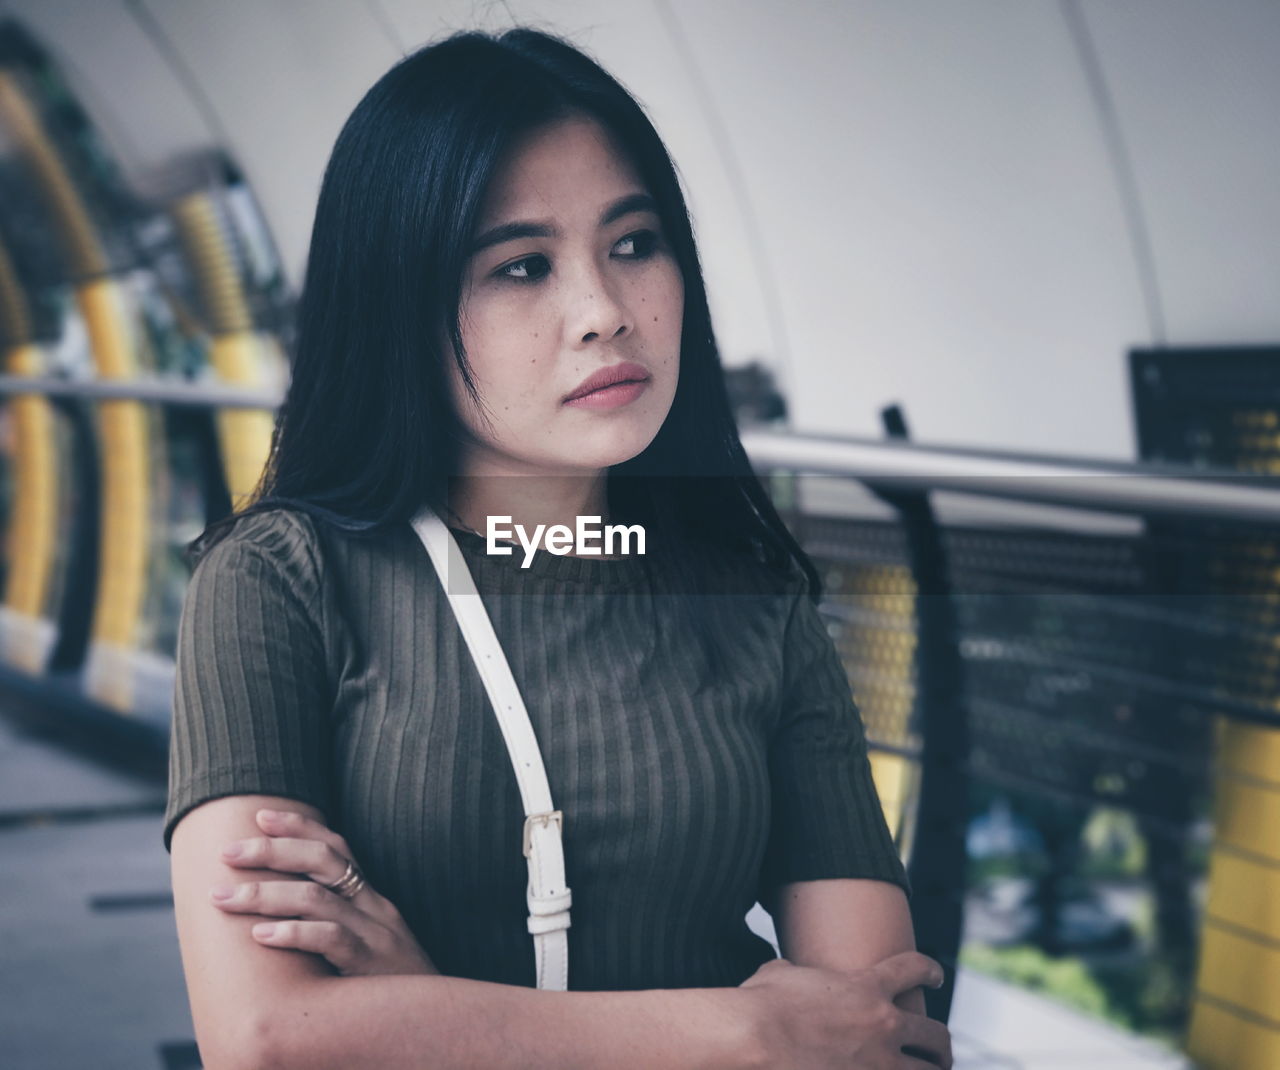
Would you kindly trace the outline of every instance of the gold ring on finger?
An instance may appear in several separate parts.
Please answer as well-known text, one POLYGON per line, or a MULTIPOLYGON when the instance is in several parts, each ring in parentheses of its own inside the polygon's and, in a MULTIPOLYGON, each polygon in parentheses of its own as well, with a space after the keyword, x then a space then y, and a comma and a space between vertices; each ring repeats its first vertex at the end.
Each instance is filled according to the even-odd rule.
POLYGON ((348 860, 345 872, 337 881, 322 886, 347 899, 351 899, 367 885, 365 879, 353 861, 348 860))

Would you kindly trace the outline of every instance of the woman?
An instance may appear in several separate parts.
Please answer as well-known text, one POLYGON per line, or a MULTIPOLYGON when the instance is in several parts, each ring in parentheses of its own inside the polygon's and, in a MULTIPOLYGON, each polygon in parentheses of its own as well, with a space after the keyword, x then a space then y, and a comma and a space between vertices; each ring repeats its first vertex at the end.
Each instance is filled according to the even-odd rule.
POLYGON ((464 33, 406 58, 369 90, 339 136, 319 195, 292 378, 257 501, 201 538, 180 631, 166 844, 171 852, 177 921, 198 1039, 208 1067, 950 1066, 946 1028, 925 1018, 920 984, 942 982, 938 965, 914 951, 903 872, 870 781, 861 724, 836 654, 814 607, 818 578, 750 471, 729 410, 688 215, 662 142, 635 101, 593 62, 559 39, 522 29, 498 37, 464 33), (526 862, 517 850, 523 817, 507 750, 436 573, 408 521, 426 504, 449 521, 524 696, 564 825, 565 874, 573 894, 569 992, 533 989, 533 946, 526 924, 526 862), (490 554, 486 524, 501 516, 529 530, 590 516, 644 527, 646 554, 490 554), (745 926, 744 915, 758 897, 774 914, 785 961, 745 926))

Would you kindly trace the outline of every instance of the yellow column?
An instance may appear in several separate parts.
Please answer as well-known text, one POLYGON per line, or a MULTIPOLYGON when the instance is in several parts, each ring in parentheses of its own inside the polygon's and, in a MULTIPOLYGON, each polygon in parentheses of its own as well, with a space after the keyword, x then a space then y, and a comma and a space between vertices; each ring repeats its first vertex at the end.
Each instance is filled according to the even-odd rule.
MULTIPOLYGON (((268 354, 263 349, 268 343, 254 328, 240 276, 211 194, 202 191, 182 197, 170 207, 190 266, 195 275, 212 339, 210 361, 222 380, 242 386, 263 386, 268 354)), ((221 409, 216 420, 224 473, 234 511, 243 507, 257 485, 268 459, 275 415, 263 410, 221 409)))
MULTIPOLYGON (((8 559, 3 610, 4 657, 8 663, 32 673, 42 672, 55 627, 46 615, 55 551, 55 532, 58 501, 58 473, 55 416, 47 399, 36 395, 18 395, 9 401, 14 437, 13 496, 7 540, 8 559)), ((28 303, 7 250, 0 244, 0 366, 8 375, 37 376, 44 370, 43 353, 33 342, 28 303)))
MULTIPOLYGON (((98 591, 91 634, 94 643, 100 645, 90 686, 95 698, 125 713, 132 710, 133 672, 128 654, 135 648, 147 584, 151 531, 151 488, 148 413, 143 403, 126 400, 103 400, 98 407, 102 486, 98 591)), ((79 286, 76 295, 88 329, 95 366, 102 379, 127 379, 136 374, 137 363, 124 299, 115 281, 106 276, 79 286)))
POLYGON ((1211 860, 1195 998, 1188 1036, 1188 1052, 1204 1070, 1270 1070, 1280 1066, 1280 730, 1222 720, 1217 725, 1219 761, 1215 797, 1215 842, 1211 860))
MULTIPOLYGON (((865 677, 850 668, 849 673, 865 722, 892 725, 896 737, 905 741, 914 703, 915 623, 915 583, 907 566, 884 566, 848 570, 841 590, 832 594, 837 601, 849 597, 862 609, 877 614, 883 622, 877 626, 855 626, 847 629, 848 638, 842 642, 850 657, 861 663, 875 665, 876 673, 865 677)), ((896 754, 873 750, 870 755, 871 769, 886 820, 904 858, 909 857, 914 820, 913 808, 919 792, 919 763, 896 754)))
MULTIPOLYGON (((87 688, 95 698, 124 712, 132 711, 133 660, 147 579, 151 505, 150 456, 147 413, 141 403, 113 399, 99 404, 102 487, 101 540, 98 592, 93 622, 87 688)), ((130 329, 128 307, 115 279, 92 217, 71 176, 16 79, 0 71, 0 119, 36 180, 36 186, 48 208, 48 217, 72 278, 89 280, 77 285, 76 297, 89 334, 93 361, 100 378, 127 379, 138 371, 137 352, 130 329)))

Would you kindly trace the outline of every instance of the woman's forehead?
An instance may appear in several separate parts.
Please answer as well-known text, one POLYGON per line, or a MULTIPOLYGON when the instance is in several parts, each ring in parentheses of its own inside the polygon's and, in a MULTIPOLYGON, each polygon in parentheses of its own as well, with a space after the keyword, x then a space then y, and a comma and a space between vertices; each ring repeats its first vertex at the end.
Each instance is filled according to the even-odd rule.
POLYGON ((514 219, 538 219, 553 216, 596 216, 607 205, 629 194, 647 192, 634 165, 613 134, 599 122, 586 116, 572 116, 535 129, 513 144, 497 166, 482 205, 478 230, 514 219))

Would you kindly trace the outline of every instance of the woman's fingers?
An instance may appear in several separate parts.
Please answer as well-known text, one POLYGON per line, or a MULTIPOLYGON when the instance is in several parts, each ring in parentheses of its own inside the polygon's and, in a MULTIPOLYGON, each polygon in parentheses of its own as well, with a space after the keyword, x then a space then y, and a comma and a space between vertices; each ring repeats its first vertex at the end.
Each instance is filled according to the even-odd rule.
POLYGON ((255 925, 252 929, 253 936, 262 944, 273 947, 296 949, 321 955, 345 975, 361 974, 370 956, 367 944, 346 926, 332 921, 286 920, 255 925))
POLYGON ((303 814, 292 811, 283 811, 263 809, 258 811, 256 815, 257 822, 262 829, 271 835, 316 840, 330 847, 336 855, 346 858, 354 857, 345 840, 338 834, 323 824, 303 814))
POLYGON ((251 927, 252 934, 262 945, 318 953, 344 974, 434 974, 439 972, 397 916, 395 929, 389 929, 343 898, 309 881, 266 881, 222 886, 214 891, 213 900, 224 912, 265 916, 268 920, 251 927))
MULTIPOLYGON (((223 860, 229 865, 249 869, 268 869, 307 876, 319 885, 331 886, 346 876, 349 864, 356 864, 345 839, 321 823, 297 812, 265 810, 257 811, 256 820, 269 835, 232 842, 223 849, 223 860)), ((384 926, 399 922, 399 915, 393 905, 366 884, 349 900, 384 926)))
POLYGON ((876 964, 873 969, 879 978, 885 995, 891 1000, 903 992, 918 986, 939 987, 945 979, 941 965, 931 958, 917 951, 904 951, 889 957, 876 964))
POLYGON ((901 1040, 904 1054, 930 1060, 929 1064, 949 1070, 952 1064, 951 1039, 948 1028, 942 1023, 917 1014, 905 1014, 901 1040))
POLYGON ((332 890, 356 863, 345 840, 321 823, 295 811, 258 810, 254 819, 267 835, 235 841, 222 849, 224 863, 247 870, 269 870, 305 876, 310 880, 250 881, 211 888, 212 902, 226 912, 289 919, 255 925, 251 932, 262 945, 319 953, 343 974, 439 974, 392 903, 363 881, 355 894, 346 897, 332 890))
MULTIPOLYGON (((331 847, 319 841, 280 836, 255 838, 237 841, 227 847, 238 849, 233 855, 224 850, 223 859, 228 865, 245 869, 269 869, 284 873, 304 875, 320 886, 331 886, 345 876, 349 860, 347 856, 337 854, 331 847)), ((399 917, 393 905, 366 883, 349 901, 383 924, 390 924, 399 917)))
POLYGON ((308 919, 340 921, 347 925, 360 926, 362 914, 349 901, 311 881, 282 881, 251 881, 233 885, 220 885, 211 890, 211 899, 219 908, 231 913, 248 913, 288 917, 304 916, 308 919))
POLYGON ((318 840, 267 836, 235 841, 223 849, 223 860, 229 865, 246 868, 262 868, 305 875, 322 884, 332 884, 342 877, 346 870, 349 857, 339 855, 332 847, 318 840))

